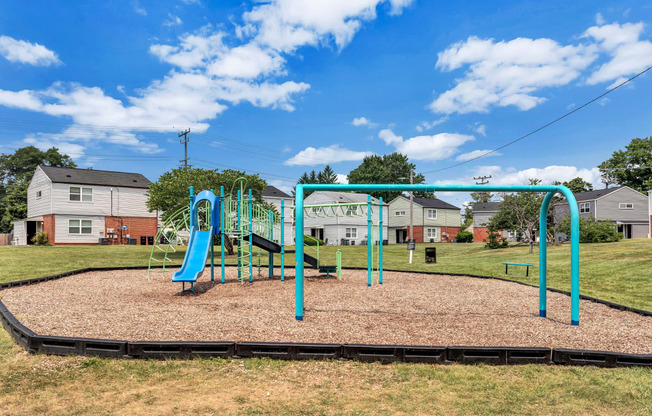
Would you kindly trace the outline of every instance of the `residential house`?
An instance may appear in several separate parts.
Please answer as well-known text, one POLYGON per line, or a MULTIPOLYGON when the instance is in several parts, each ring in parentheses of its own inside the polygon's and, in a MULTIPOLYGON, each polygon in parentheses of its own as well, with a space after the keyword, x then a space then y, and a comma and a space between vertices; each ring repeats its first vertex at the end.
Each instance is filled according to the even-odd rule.
POLYGON ((648 190, 648 205, 649 223, 650 227, 648 231, 648 238, 652 238, 652 190, 648 190))
POLYGON ((41 165, 38 166, 28 187, 27 202, 27 218, 14 222, 14 238, 11 244, 20 245, 31 244, 32 237, 39 231, 46 231, 51 245, 98 244, 102 238, 104 243, 126 244, 131 241, 140 244, 142 237, 153 239, 157 231, 157 212, 149 212, 146 206, 147 198, 146 194, 150 181, 141 174, 121 172, 53 167, 41 165))
MULTIPOLYGON (((304 214, 304 234, 319 238, 329 245, 337 245, 348 244, 353 245, 366 244, 368 238, 367 209, 368 194, 330 191, 315 191, 303 200, 305 206, 313 205, 350 204, 365 203, 363 206, 312 208, 307 208, 304 214)), ((372 203, 376 204, 372 208, 373 240, 377 241, 378 226, 379 222, 378 199, 372 197, 372 203)), ((388 219, 388 204, 383 203, 382 209, 383 227, 383 240, 387 241, 388 219)))
MULTIPOLYGON (((413 197, 414 208, 413 212, 414 238, 416 243, 431 242, 450 242, 459 233, 461 226, 460 208, 436 198, 429 198, 413 197)), ((390 218, 388 239, 390 244, 402 243, 407 242, 410 223, 410 202, 409 198, 401 195, 390 202, 389 207, 390 218)))
MULTIPOLYGON (((616 187, 584 192, 575 194, 578 205, 580 215, 584 217, 593 217, 598 220, 610 220, 617 228, 618 232, 622 233, 625 239, 649 237, 650 225, 649 197, 627 186, 616 187)), ((556 224, 569 214, 568 205, 565 200, 554 205, 554 218, 556 224)), ((556 240, 565 240, 567 236, 558 232, 556 240)))
MULTIPOLYGON (((481 242, 488 241, 489 230, 488 227, 489 222, 494 215, 498 212, 500 206, 500 202, 480 202, 472 205, 473 220, 472 225, 472 230, 474 237, 474 242, 481 242)), ((496 232, 511 241, 516 241, 516 235, 512 232, 504 232, 500 230, 496 232)))
MULTIPOLYGON (((267 186, 261 195, 264 201, 275 206, 279 214, 281 213, 281 201, 284 200, 284 245, 294 245, 293 209, 289 207, 294 205, 294 198, 284 192, 273 186, 267 186)), ((275 230, 273 237, 275 241, 280 241, 280 230, 275 230)))

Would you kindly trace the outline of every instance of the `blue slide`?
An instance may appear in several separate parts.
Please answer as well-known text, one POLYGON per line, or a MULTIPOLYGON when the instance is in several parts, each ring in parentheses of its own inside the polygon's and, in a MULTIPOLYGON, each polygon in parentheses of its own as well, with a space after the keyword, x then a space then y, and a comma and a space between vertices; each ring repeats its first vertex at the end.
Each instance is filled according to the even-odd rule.
POLYGON ((179 271, 175 272, 172 281, 175 282, 191 282, 191 288, 194 288, 194 284, 201 275, 203 273, 212 241, 212 229, 207 231, 200 231, 194 226, 191 231, 188 247, 185 255, 183 264, 179 271))

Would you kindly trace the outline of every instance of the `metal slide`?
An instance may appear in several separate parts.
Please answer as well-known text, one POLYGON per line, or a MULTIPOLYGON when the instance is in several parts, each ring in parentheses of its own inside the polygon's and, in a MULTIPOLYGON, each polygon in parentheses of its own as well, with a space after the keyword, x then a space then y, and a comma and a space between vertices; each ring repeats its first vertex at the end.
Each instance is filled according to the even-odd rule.
POLYGON ((194 287, 194 282, 200 277, 204 270, 212 242, 212 229, 207 231, 200 231, 194 226, 191 231, 187 250, 184 259, 183 264, 179 271, 175 272, 172 281, 175 282, 191 282, 191 291, 194 287))

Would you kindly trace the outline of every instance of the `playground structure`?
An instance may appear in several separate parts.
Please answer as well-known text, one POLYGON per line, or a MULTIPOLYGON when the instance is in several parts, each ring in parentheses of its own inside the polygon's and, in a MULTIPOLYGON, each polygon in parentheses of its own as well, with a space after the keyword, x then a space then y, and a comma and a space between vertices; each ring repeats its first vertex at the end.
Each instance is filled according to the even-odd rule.
MULTIPOLYGON (((551 200, 556 193, 560 193, 566 198, 569 205, 571 224, 571 326, 579 326, 579 213, 576 200, 573 194, 567 187, 560 185, 430 185, 420 184, 416 185, 402 184, 297 184, 295 192, 296 231, 295 240, 296 247, 295 296, 295 319, 302 322, 305 313, 304 300, 304 266, 301 260, 304 256, 304 237, 303 233, 304 213, 304 191, 360 191, 364 192, 379 191, 410 191, 433 192, 439 191, 468 192, 546 192, 540 211, 540 230, 547 230, 547 213, 551 200)), ((547 253, 546 238, 541 238, 539 242, 539 316, 545 318, 547 314, 547 253)), ((368 285, 371 286, 371 281, 373 260, 371 246, 368 246, 368 285)), ((378 257, 379 283, 382 283, 382 245, 378 257)), ((372 236, 371 221, 369 221, 368 235, 372 236)), ((379 232, 382 233, 382 224, 379 232)))
MULTIPOLYGON (((148 270, 148 278, 153 270, 165 274, 166 266, 172 263, 168 253, 176 251, 175 244, 183 244, 187 241, 188 246, 181 269, 174 273, 172 281, 182 283, 182 292, 186 290, 186 283, 190 284, 190 291, 194 293, 194 284, 203 273, 210 251, 211 281, 215 279, 215 256, 213 239, 216 235, 220 239, 221 261, 221 283, 225 283, 225 239, 232 238, 236 241, 237 253, 238 281, 253 283, 254 256, 257 256, 259 275, 260 271, 260 249, 268 251, 268 277, 273 278, 274 253, 281 254, 280 280, 285 281, 285 253, 294 253, 285 249, 285 232, 284 228, 286 208, 294 211, 294 206, 285 207, 285 201, 281 201, 280 214, 266 208, 254 201, 252 190, 245 190, 246 183, 237 179, 241 186, 235 193, 232 187, 229 197, 225 195, 223 186, 220 190, 220 195, 216 196, 212 190, 204 190, 194 196, 194 189, 190 186, 189 206, 180 209, 170 215, 157 234, 156 243, 151 252, 148 270), (254 247, 258 247, 258 253, 254 255, 254 247), (151 268, 160 263, 162 268, 151 268)), ((353 203, 310 205, 304 206, 302 210, 309 216, 367 216, 368 226, 368 261, 369 267, 368 286, 375 282, 382 284, 382 210, 379 210, 378 232, 375 231, 372 218, 375 206, 382 206, 382 197, 378 204, 373 204, 370 196, 367 203, 353 203)), ((320 259, 320 241, 306 235, 302 242, 310 243, 302 251, 303 262, 329 276, 333 273, 341 280, 341 252, 336 253, 335 265, 321 264, 320 259)))

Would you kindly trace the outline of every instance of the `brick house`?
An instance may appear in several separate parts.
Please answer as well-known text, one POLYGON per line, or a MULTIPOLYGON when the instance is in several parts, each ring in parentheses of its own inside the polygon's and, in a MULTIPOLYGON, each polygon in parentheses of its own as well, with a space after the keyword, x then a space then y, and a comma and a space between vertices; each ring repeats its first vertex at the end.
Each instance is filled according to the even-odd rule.
MULTIPOLYGON (((488 202, 484 203, 480 202, 472 205, 473 219, 472 226, 472 230, 474 237, 473 242, 481 242, 488 241, 489 230, 487 226, 490 220, 498 211, 500 206, 500 202, 488 202)), ((515 241, 515 235, 512 233, 505 233, 501 230, 497 231, 497 233, 511 241, 515 241)))
MULTIPOLYGON (((413 197, 414 209, 413 213, 414 237, 416 243, 433 242, 450 242, 459 233, 461 226, 461 217, 459 208, 440 199, 413 197)), ((388 236, 389 244, 403 243, 407 241, 410 222, 410 201, 408 197, 400 196, 389 202, 389 232, 388 236)))
POLYGON ((39 165, 28 187, 27 202, 27 218, 14 222, 14 236, 12 245, 30 245, 32 237, 39 231, 46 231, 51 245, 86 245, 99 244, 100 239, 112 244, 126 244, 131 240, 141 244, 141 237, 154 237, 157 231, 157 212, 149 212, 146 206, 147 197, 146 192, 151 182, 141 174, 121 172, 53 167, 39 165))

